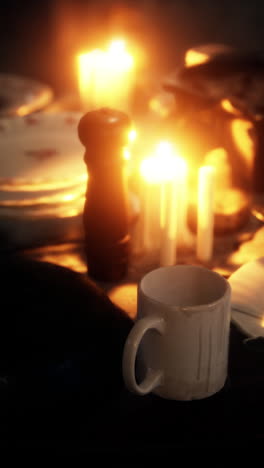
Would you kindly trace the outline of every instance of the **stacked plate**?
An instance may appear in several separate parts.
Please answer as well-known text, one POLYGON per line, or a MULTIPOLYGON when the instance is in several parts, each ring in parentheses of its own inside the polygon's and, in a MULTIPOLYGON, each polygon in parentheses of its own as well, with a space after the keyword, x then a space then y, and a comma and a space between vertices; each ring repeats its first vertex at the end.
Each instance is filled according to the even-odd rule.
POLYGON ((78 139, 77 128, 81 113, 66 112, 58 114, 34 114, 24 117, 2 118, 0 122, 0 224, 1 248, 14 245, 18 246, 60 239, 70 239, 82 236, 81 217, 87 180, 87 173, 83 158, 84 149, 78 139))
POLYGON ((53 97, 53 93, 50 87, 44 84, 34 80, 19 76, 10 74, 0 73, 0 117, 15 116, 23 116, 39 110, 43 108, 50 103, 53 97))
POLYGON ((248 262, 243 265, 230 276, 229 281, 232 291, 232 320, 241 330, 244 333, 250 337, 264 337, 264 256, 250 262, 248 262))

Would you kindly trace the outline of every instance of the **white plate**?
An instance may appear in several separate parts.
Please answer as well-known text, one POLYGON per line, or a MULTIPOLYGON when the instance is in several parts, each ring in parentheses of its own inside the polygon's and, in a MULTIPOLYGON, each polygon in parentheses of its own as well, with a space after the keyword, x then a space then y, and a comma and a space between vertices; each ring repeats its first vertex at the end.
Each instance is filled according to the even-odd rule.
POLYGON ((26 246, 36 243, 41 243, 83 237, 81 219, 87 182, 87 170, 83 160, 84 148, 78 139, 77 128, 81 113, 68 112, 58 114, 35 114, 30 116, 9 118, 0 120, 0 233, 2 241, 1 248, 17 246, 26 246))
POLYGON ((255 337, 258 336, 264 336, 264 257, 259 258, 259 259, 246 263, 232 274, 229 279, 232 291, 232 320, 241 330, 249 336, 255 337))
POLYGON ((41 109, 51 102, 53 95, 51 88, 44 84, 34 80, 23 77, 10 74, 0 73, 0 117, 15 116, 24 116, 41 109))
POLYGON ((13 193, 12 198, 14 198, 14 192, 20 193, 19 197, 23 197, 26 192, 39 191, 43 192, 60 189, 77 184, 86 177, 86 169, 83 159, 84 149, 78 138, 77 127, 81 114, 76 112, 65 112, 58 114, 38 114, 31 116, 4 119, 0 121, 0 189, 2 193, 0 198, 4 199, 4 194, 13 193))
POLYGON ((245 334, 250 337, 257 337, 261 336, 264 337, 264 324, 263 319, 257 318, 236 310, 232 308, 232 322, 245 334))

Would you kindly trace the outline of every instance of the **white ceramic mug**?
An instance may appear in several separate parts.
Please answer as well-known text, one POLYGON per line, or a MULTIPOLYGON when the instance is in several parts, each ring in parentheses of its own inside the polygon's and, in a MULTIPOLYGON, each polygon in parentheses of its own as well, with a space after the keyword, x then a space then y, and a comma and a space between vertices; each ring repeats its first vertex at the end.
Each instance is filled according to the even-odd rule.
POLYGON ((123 354, 123 375, 126 386, 131 391, 141 395, 152 392, 164 398, 180 400, 188 400, 205 398, 221 390, 225 383, 227 376, 230 321, 230 303, 231 289, 228 281, 217 273, 203 267, 188 265, 179 265, 155 269, 145 275, 141 281, 138 290, 137 320, 126 341, 123 354), (146 373, 142 383, 137 383, 135 373, 135 363, 139 347, 140 351, 139 355, 144 365, 146 373))

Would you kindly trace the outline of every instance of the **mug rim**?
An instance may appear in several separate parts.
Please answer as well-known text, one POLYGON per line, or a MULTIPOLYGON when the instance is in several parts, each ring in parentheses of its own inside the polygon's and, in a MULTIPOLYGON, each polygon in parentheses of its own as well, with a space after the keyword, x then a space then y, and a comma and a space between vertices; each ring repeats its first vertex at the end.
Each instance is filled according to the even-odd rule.
POLYGON ((200 265, 194 265, 180 264, 178 265, 174 265, 162 267, 159 267, 146 273, 141 279, 139 285, 139 290, 142 295, 147 299, 159 305, 165 306, 168 309, 187 311, 199 312, 199 310, 205 307, 213 308, 225 298, 229 294, 231 298, 231 287, 227 279, 225 278, 217 272, 210 270, 210 269, 200 265), (222 280, 225 286, 225 290, 223 295, 214 301, 209 302, 197 305, 189 305, 184 306, 167 304, 146 294, 143 290, 142 285, 143 280, 151 274, 160 270, 164 270, 173 269, 180 267, 184 267, 198 269, 212 273, 216 277, 222 280))

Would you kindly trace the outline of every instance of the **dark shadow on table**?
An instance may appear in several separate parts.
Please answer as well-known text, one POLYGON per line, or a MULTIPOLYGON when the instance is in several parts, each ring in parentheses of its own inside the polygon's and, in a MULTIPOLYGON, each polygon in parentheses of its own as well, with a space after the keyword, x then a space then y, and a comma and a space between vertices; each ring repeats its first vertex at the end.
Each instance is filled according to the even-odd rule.
POLYGON ((22 451, 41 450, 46 453, 55 452, 61 455, 86 453, 101 456, 158 453, 174 453, 176 449, 239 447, 264 446, 263 409, 264 381, 264 357, 263 346, 258 349, 244 344, 245 337, 232 323, 230 335, 229 370, 226 386, 217 394, 204 400, 187 402, 170 401, 151 395, 143 397, 132 395, 124 388, 121 371, 122 352, 125 340, 133 323, 119 308, 113 305, 103 291, 83 276, 68 269, 54 265, 22 259, 1 257, 1 265, 3 274, 1 295, 2 305, 0 319, 1 368, 0 395, 1 399, 0 438, 3 445, 8 443, 22 451))

